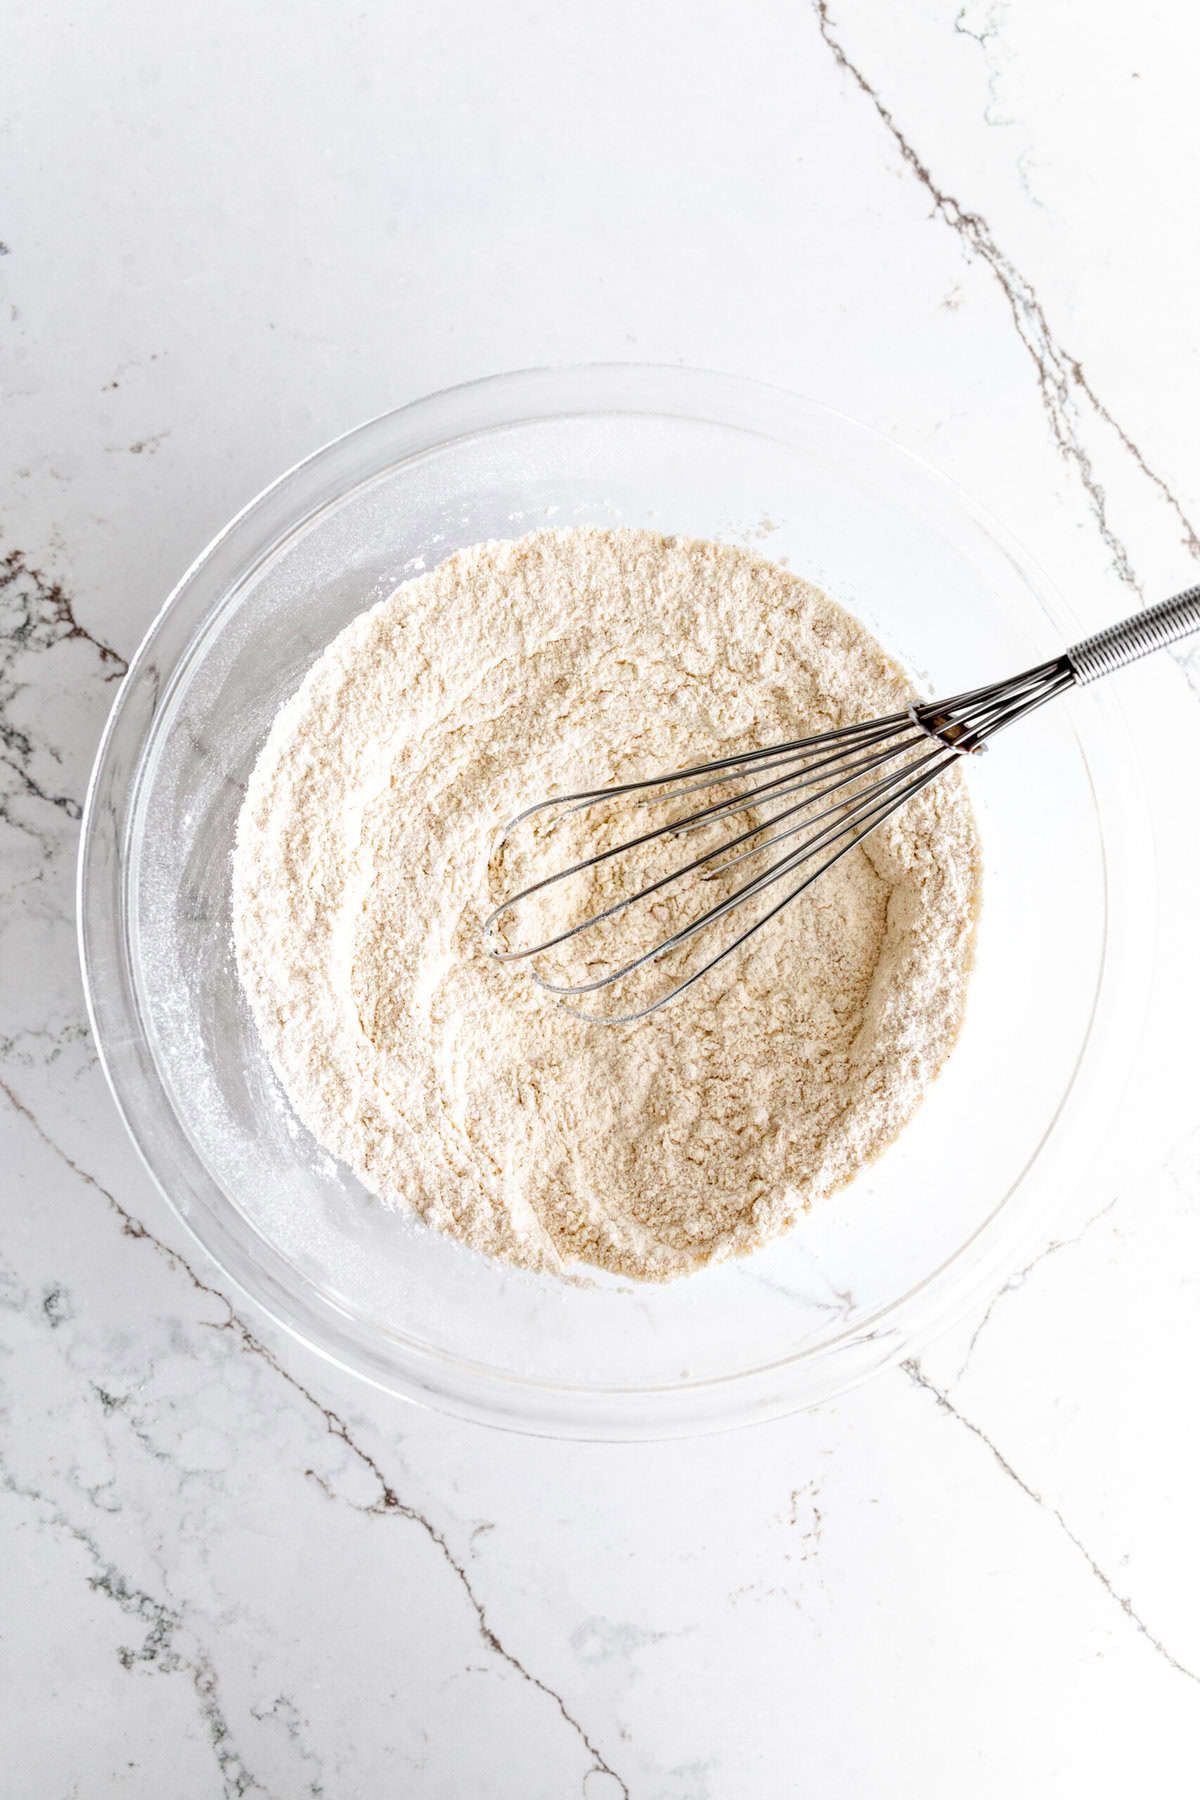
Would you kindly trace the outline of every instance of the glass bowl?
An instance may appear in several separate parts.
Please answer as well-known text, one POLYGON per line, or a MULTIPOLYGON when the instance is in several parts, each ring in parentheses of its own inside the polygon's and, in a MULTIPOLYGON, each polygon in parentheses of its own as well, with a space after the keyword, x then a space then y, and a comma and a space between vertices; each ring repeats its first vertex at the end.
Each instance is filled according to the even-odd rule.
POLYGON ((971 500, 909 455, 835 412, 756 383, 675 368, 602 366, 504 375, 444 392, 365 424, 298 465, 249 505, 203 552, 167 601, 130 667, 101 744, 85 808, 78 912, 84 975, 98 1048, 125 1122, 163 1194, 228 1276, 303 1342, 387 1390, 475 1419, 538 1433, 617 1438, 673 1435, 745 1423, 824 1400, 915 1345, 1013 1269, 1064 1186, 1081 1176, 1126 1068, 1147 967, 1152 876, 1136 762, 1112 693, 1094 688, 1041 711, 970 768, 986 859, 978 951, 963 1031, 948 1065, 899 1141, 847 1188, 755 1255, 662 1287, 601 1278, 584 1287, 510 1270, 378 1206, 296 1121, 264 1057, 237 981, 230 931, 230 852, 245 780, 276 709, 347 620, 459 546, 549 525, 620 523, 749 543, 815 581, 865 621, 931 695, 1000 677, 1058 650, 1080 633, 1028 558, 971 500))

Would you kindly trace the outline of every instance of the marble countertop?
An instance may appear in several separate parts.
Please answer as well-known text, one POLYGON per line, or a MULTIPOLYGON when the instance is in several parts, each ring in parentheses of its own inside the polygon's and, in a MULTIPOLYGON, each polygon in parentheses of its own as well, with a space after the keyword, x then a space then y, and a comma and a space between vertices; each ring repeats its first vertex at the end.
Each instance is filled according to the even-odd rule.
POLYGON ((1015 529, 1090 626, 1200 578, 1197 21, 1182 8, 1059 0, 798 0, 373 8, 122 4, 108 9, 10 10, 4 91, 0 572, 0 1339, 5 1412, 0 1437, 0 1792, 7 1796, 384 1796, 615 1800, 909 1800, 1188 1792, 1200 1733, 1200 1575, 1195 1370, 1200 1348, 1200 1111, 1198 1107, 1200 648, 1131 670, 1125 697, 1145 730, 1158 865, 1157 974, 1133 1085, 1093 1168, 1048 1223, 1040 1249, 984 1307, 913 1360, 819 1411, 726 1438, 629 1448, 527 1441, 449 1421, 380 1396, 291 1343, 204 1258, 152 1186, 122 1132, 89 1041, 75 961, 72 880, 80 806, 96 739, 129 657, 166 591, 215 529, 281 467, 366 416, 457 380, 530 363, 628 358, 724 367, 808 392, 884 430, 953 474, 1015 529))

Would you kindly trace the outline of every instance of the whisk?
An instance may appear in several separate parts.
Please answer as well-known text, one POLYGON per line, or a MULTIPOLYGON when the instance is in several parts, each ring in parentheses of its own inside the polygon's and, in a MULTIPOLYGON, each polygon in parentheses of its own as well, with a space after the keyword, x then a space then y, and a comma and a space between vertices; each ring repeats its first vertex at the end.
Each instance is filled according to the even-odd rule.
POLYGON ((571 1011, 612 1024, 630 1023, 658 1011, 715 969, 962 756, 981 753, 990 738, 1075 686, 1085 685, 1200 628, 1200 586, 1195 586, 1008 679, 848 726, 638 779, 550 797, 525 810, 506 828, 505 839, 533 824, 543 841, 567 819, 592 808, 665 808, 670 815, 647 830, 635 831, 524 886, 495 907, 482 928, 490 955, 505 962, 540 958, 675 889, 688 882, 709 882, 737 868, 736 885, 683 924, 613 967, 579 981, 555 981, 533 969, 534 979, 566 1006, 660 965, 748 903, 770 894, 770 904, 747 926, 650 1002, 616 1014, 569 1005, 571 1011), (720 828, 719 841, 618 892, 614 898, 530 943, 512 942, 531 903, 567 882, 614 878, 623 857, 636 868, 658 845, 720 828))

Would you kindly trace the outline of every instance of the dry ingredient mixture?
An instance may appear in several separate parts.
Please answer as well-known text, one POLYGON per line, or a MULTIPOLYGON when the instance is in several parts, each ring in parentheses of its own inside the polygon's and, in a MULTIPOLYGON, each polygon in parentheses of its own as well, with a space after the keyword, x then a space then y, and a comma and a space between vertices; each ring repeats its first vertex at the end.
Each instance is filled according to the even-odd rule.
POLYGON ((479 928, 512 884, 499 843, 505 822, 545 794, 671 767, 896 710, 913 698, 905 677, 858 622, 804 581, 745 549, 635 530, 549 530, 463 550, 356 619, 332 644, 276 719, 249 783, 234 856, 234 929, 240 973, 268 1054, 297 1112, 319 1142, 347 1162, 371 1192, 479 1250, 537 1270, 566 1271, 581 1261, 628 1277, 671 1279, 775 1237, 895 1138, 947 1056, 959 1028, 972 951, 980 856, 969 799, 956 771, 925 792, 688 994, 637 1025, 607 1027, 566 1017, 519 969, 488 958, 479 928))

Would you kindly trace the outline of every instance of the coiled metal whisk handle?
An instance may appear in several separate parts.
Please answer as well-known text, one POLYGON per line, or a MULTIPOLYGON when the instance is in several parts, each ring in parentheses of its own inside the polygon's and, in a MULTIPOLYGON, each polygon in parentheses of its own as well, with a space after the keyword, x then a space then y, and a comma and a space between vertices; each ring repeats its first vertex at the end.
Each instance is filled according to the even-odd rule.
POLYGON ((1067 651, 1066 657, 1079 685, 1085 685, 1200 629, 1200 586, 1195 586, 1124 621, 1093 635, 1067 651))

